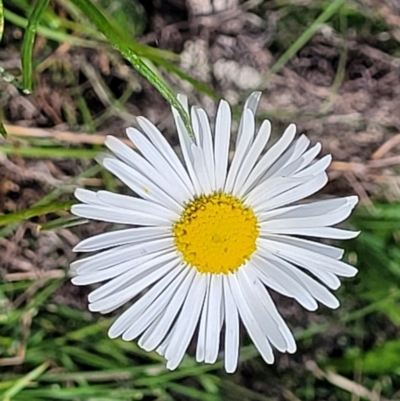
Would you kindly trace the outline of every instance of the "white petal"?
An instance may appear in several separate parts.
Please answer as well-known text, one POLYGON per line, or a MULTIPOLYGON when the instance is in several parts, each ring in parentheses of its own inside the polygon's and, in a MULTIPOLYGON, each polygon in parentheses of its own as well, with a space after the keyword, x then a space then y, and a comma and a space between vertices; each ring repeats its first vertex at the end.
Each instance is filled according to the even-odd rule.
POLYGON ((104 233, 91 237, 80 242, 73 250, 75 252, 91 252, 120 245, 139 243, 150 240, 154 240, 164 238, 168 235, 170 235, 170 228, 164 227, 140 227, 138 228, 127 229, 104 233))
POLYGON ((274 356, 270 345, 266 337, 263 333, 247 302, 237 278, 236 274, 230 274, 227 276, 231 291, 241 318, 245 326, 250 337, 266 363, 272 364, 274 361, 274 356))
POLYGON ((334 212, 339 209, 343 207, 349 206, 350 208, 354 208, 358 201, 358 196, 349 196, 349 197, 329 199, 325 200, 312 202, 304 204, 286 207, 275 209, 264 214, 265 217, 269 219, 276 218, 278 215, 281 218, 289 219, 303 217, 310 217, 319 216, 334 212))
POLYGON ((264 284, 273 289, 274 289, 274 282, 279 283, 279 286, 283 287, 286 293, 282 294, 295 299, 306 309, 312 311, 316 310, 318 306, 313 298, 306 289, 283 270, 277 262, 276 260, 271 261, 265 257, 267 253, 263 252, 263 257, 255 255, 252 260, 252 264, 257 271, 258 276, 264 284), (273 283, 272 281, 268 278, 273 278, 273 283))
POLYGON ((251 111, 253 115, 254 116, 255 116, 260 98, 261 94, 260 90, 255 92, 251 93, 249 97, 247 98, 244 106, 242 115, 240 120, 237 137, 236 142, 236 148, 238 148, 238 144, 240 140, 243 133, 247 130, 247 126, 245 122, 244 121, 244 116, 246 112, 247 109, 251 111))
POLYGON ((220 337, 220 317, 222 298, 222 274, 214 275, 211 276, 208 311, 207 316, 206 344, 205 351, 205 362, 214 364, 218 356, 220 337))
POLYGON ((228 156, 231 131, 231 113, 229 105, 225 100, 221 100, 217 113, 215 127, 215 146, 214 150, 215 154, 215 166, 216 188, 218 190, 222 190, 225 183, 228 161, 228 156))
MULTIPOLYGON (((130 341, 136 338, 149 328, 150 325, 164 313, 175 292, 176 292, 186 274, 185 274, 174 280, 168 288, 165 288, 163 293, 157 300, 152 303, 149 303, 145 309, 143 309, 140 304, 130 312, 130 319, 132 323, 123 334, 122 338, 126 341, 130 341)), ((138 344, 142 347, 146 341, 144 337, 138 344)))
MULTIPOLYGON (((191 191, 181 178, 171 166, 161 153, 157 149, 141 132, 133 128, 127 128, 127 134, 129 138, 137 147, 147 160, 154 166, 157 171, 169 184, 173 186, 175 198, 180 202, 191 197, 193 193, 193 187, 191 191)), ((153 178, 151 175, 149 178, 153 178)))
POLYGON ((131 261, 142 256, 151 256, 152 253, 162 250, 174 249, 174 243, 172 238, 169 237, 165 238, 155 239, 151 241, 147 241, 143 243, 124 245, 101 252, 95 255, 84 258, 76 261, 71 264, 72 270, 77 272, 77 274, 84 274, 95 271, 104 269, 127 261, 131 261))
POLYGON ((333 246, 320 243, 299 238, 292 237, 281 235, 272 234, 262 235, 262 238, 270 239, 271 240, 288 244, 296 246, 300 248, 307 249, 314 252, 323 254, 331 258, 337 259, 341 259, 344 253, 344 250, 333 246))
POLYGON ((118 178, 141 197, 155 202, 172 209, 178 213, 182 211, 182 206, 169 195, 173 192, 173 188, 169 186, 170 184, 164 182, 162 189, 135 169, 131 168, 117 160, 106 159, 104 162, 105 167, 118 178), (167 187, 168 192, 163 191, 167 187))
POLYGON ((252 207, 257 214, 261 210, 268 209, 269 204, 274 201, 274 199, 280 195, 283 195, 289 191, 300 186, 304 184, 305 185, 311 181, 310 177, 297 178, 285 177, 275 177, 265 181, 257 186, 249 192, 245 199, 246 204, 252 207))
POLYGON ((278 324, 280 331, 286 342, 286 351, 293 354, 296 350, 296 344, 293 335, 285 322, 278 311, 268 291, 264 286, 258 277, 257 273, 253 265, 249 265, 246 270, 246 274, 247 274, 250 280, 253 285, 253 289, 259 298, 264 307, 269 313, 272 319, 278 324))
POLYGON ((239 350, 239 320, 238 311, 233 298, 228 281, 227 277, 225 274, 223 277, 224 303, 225 309, 225 369, 228 373, 232 373, 236 370, 238 362, 239 350))
POLYGON ((240 194, 243 196, 254 186, 276 160, 282 155, 292 142, 294 138, 296 131, 296 126, 292 123, 285 131, 280 139, 268 150, 257 164, 246 181, 243 185, 242 189, 240 190, 240 194))
POLYGON ((206 288, 206 277, 202 274, 197 274, 194 279, 190 290, 185 301, 175 326, 174 334, 165 352, 165 357, 167 361, 167 369, 174 370, 181 362, 197 325, 203 304, 206 288))
POLYGON ((208 175, 210 181, 212 185, 211 185, 213 192, 216 188, 215 175, 215 162, 213 148, 213 141, 209 121, 207 115, 203 109, 196 109, 196 113, 199 121, 199 127, 202 131, 203 142, 201 145, 204 153, 208 175))
POLYGON ((315 145, 302 155, 302 161, 303 161, 299 168, 296 172, 299 172, 310 164, 320 152, 322 147, 320 143, 316 143, 315 145))
POLYGON ((332 156, 330 155, 326 155, 315 163, 304 169, 300 171, 295 174, 295 177, 301 177, 320 174, 322 172, 326 171, 326 170, 329 166, 332 160, 332 156))
POLYGON ((180 142, 182 152, 189 175, 193 185, 195 195, 199 195, 201 192, 201 188, 196 174, 194 168, 194 160, 192 152, 192 146, 194 143, 187 130, 177 110, 173 108, 172 110, 176 125, 180 142))
MULTIPOLYGON (((349 231, 341 229, 328 227, 319 227, 315 228, 282 228, 274 229, 272 233, 281 234, 285 234, 306 236, 319 238, 342 239, 350 239, 354 238, 359 235, 360 231, 349 231)), ((260 234, 268 234, 270 233, 267 229, 261 228, 260 234)))
POLYGON ((189 292, 196 273, 195 269, 188 267, 185 270, 185 275, 173 295, 173 297, 167 305, 163 313, 147 330, 143 335, 146 336, 145 343, 143 340, 143 345, 147 351, 151 351, 157 348, 171 329, 171 326, 176 318, 181 309, 181 307, 189 292))
POLYGON ((311 269, 314 275, 319 270, 325 270, 340 276, 347 277, 352 277, 357 273, 357 269, 343 262, 328 257, 324 255, 291 245, 269 240, 263 238, 259 238, 259 246, 262 247, 270 252, 275 254, 303 267, 311 271, 311 269))
POLYGON ((101 311, 105 308, 109 308, 119 304, 123 300, 128 301, 132 299, 149 286, 156 282, 174 268, 176 267, 179 262, 176 258, 171 260, 166 259, 164 262, 152 261, 145 265, 141 266, 141 269, 135 269, 125 273, 92 292, 89 296, 90 303, 89 308, 92 311, 101 311))
POLYGON ((87 204, 100 205, 105 205, 98 198, 97 200, 96 192, 81 188, 77 188, 74 193, 75 197, 80 201, 87 204))
POLYGON ((158 129, 153 125, 150 121, 143 117, 137 117, 137 120, 140 126, 147 135, 150 140, 154 145, 160 152, 182 180, 190 191, 192 194, 194 190, 193 185, 189 177, 187 172, 180 161, 175 152, 171 147, 168 142, 158 129))
POLYGON ((171 225, 171 220, 146 213, 130 211, 122 208, 114 208, 106 205, 104 206, 78 204, 71 207, 71 213, 78 216, 91 219, 108 222, 115 223, 133 225, 156 226, 167 226, 171 225))
POLYGON ((110 328, 108 334, 110 338, 116 338, 123 334, 131 325, 136 323, 136 317, 145 313, 148 307, 154 303, 164 304, 167 305, 179 284, 182 280, 185 274, 182 273, 184 267, 182 263, 163 277, 148 291, 128 309, 117 318, 110 328), (173 291, 170 298, 168 291, 173 291))
POLYGON ((196 350, 196 362, 204 362, 205 358, 206 343, 207 323, 209 306, 210 290, 210 285, 212 274, 206 273, 207 282, 206 285, 206 293, 202 310, 198 334, 198 338, 196 350))
POLYGON ((243 116, 243 126, 245 127, 245 131, 240 137, 237 142, 236 148, 229 171, 227 179, 225 186, 225 191, 229 193, 232 192, 237 175, 240 167, 246 154, 247 154, 250 148, 251 144, 253 140, 255 127, 254 115, 250 109, 245 109, 243 116))
POLYGON ((255 285, 254 281, 250 281, 250 279, 246 273, 246 269, 242 269, 237 270, 237 275, 241 288, 243 294, 252 312, 264 334, 275 348, 282 352, 285 352, 287 347, 285 338, 283 337, 278 324, 271 316, 268 309, 265 308, 255 289, 255 285))
POLYGON ((121 208, 129 210, 136 212, 146 213, 150 215, 154 215, 167 220, 174 221, 178 219, 180 215, 173 211, 168 209, 163 206, 153 202, 138 198, 130 196, 118 194, 106 191, 99 191, 96 198, 104 204, 109 205, 116 208, 121 208))
POLYGON ((299 270, 300 269, 292 269, 292 273, 307 289, 313 297, 326 306, 332 309, 339 308, 340 304, 336 297, 329 292, 326 288, 310 277, 306 274, 299 270))
POLYGON ((302 134, 290 147, 266 172, 262 177, 263 180, 273 176, 286 175, 288 173, 282 173, 283 169, 292 163, 298 160, 300 157, 306 150, 310 142, 308 138, 303 135, 302 134))
POLYGON ((242 190, 245 181, 249 175, 267 143, 270 136, 271 130, 271 125, 268 120, 264 120, 254 141, 249 151, 245 157, 239 169, 236 180, 234 186, 233 193, 241 197, 243 195, 242 190))
POLYGON ((160 251, 158 252, 154 252, 151 257, 136 258, 136 259, 127 261, 107 268, 90 272, 86 272, 83 274, 79 274, 72 278, 72 283, 76 285, 87 285, 106 281, 119 276, 129 271, 133 271, 135 269, 144 262, 155 258, 166 253, 165 251, 160 251))
MULTIPOLYGON (((259 207, 263 212, 276 208, 291 204, 295 202, 305 198, 313 194, 325 186, 328 180, 327 174, 323 173, 318 175, 311 179, 308 178, 307 181, 293 188, 288 190, 269 200, 269 202, 264 205, 259 207)), ((263 215, 260 215, 261 220, 263 215)))

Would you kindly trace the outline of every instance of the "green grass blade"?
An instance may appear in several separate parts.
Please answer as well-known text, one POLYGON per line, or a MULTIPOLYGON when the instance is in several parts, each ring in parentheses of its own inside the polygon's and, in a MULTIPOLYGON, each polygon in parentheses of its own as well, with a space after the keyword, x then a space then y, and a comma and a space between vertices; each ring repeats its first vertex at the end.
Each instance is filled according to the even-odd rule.
POLYGON ((89 158, 91 159, 97 155, 101 149, 81 149, 54 147, 47 148, 45 147, 20 147, 4 146, 0 146, 0 152, 9 155, 18 155, 23 157, 38 158, 54 158, 77 159, 85 159, 89 158))
POLYGON ((190 135, 193 137, 192 129, 189 117, 182 105, 181 105, 172 91, 140 57, 135 51, 127 39, 125 33, 120 31, 116 25, 113 26, 94 4, 93 4, 88 0, 72 0, 70 1, 83 12, 86 16, 104 35, 113 46, 132 64, 134 68, 150 82, 171 105, 178 110, 190 135))
POLYGON ((38 378, 48 367, 48 363, 45 362, 40 365, 29 373, 18 380, 16 382, 13 386, 4 393, 2 400, 5 401, 9 401, 22 390, 29 385, 30 382, 38 378))
POLYGON ((268 72, 265 80, 268 84, 269 79, 275 74, 280 71, 295 54, 312 38, 322 24, 331 18, 343 5, 345 0, 334 0, 300 36, 282 55, 277 61, 271 68, 268 72))
POLYGON ((0 226, 1 226, 39 216, 44 214, 56 212, 61 211, 69 210, 73 203, 75 202, 69 201, 65 202, 60 202, 37 206, 21 211, 15 212, 0 216, 0 226))
MULTIPOLYGON (((4 28, 4 11, 3 4, 2 0, 0 0, 0 42, 2 39, 4 28)), ((4 127, 2 122, 0 120, 0 134, 5 138, 7 137, 7 133, 4 127)))
POLYGON ((1 42, 4 30, 4 11, 3 2, 4 1, 0 0, 0 40, 1 42))
POLYGON ((29 19, 28 24, 26 28, 22 46, 22 56, 21 54, 23 83, 26 90, 31 91, 33 86, 33 74, 32 61, 33 47, 39 21, 43 13, 48 6, 50 0, 37 0, 36 4, 33 10, 29 19))

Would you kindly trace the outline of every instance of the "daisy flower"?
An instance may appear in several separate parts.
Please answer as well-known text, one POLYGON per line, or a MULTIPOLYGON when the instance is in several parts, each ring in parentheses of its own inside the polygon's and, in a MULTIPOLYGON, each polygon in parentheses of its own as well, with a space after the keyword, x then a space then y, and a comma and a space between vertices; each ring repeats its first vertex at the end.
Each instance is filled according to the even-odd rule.
MULTIPOLYGON (((127 135, 137 149, 132 149, 115 137, 109 135, 104 143, 112 154, 102 154, 98 159, 102 166, 130 188, 138 196, 128 196, 105 191, 76 190, 76 198, 83 203, 72 206, 72 213, 85 218, 134 226, 126 229, 104 233, 81 241, 74 251, 99 253, 74 262, 71 266, 76 276, 71 280, 76 286, 107 282, 89 294, 89 310, 107 314, 129 302, 134 301, 116 320, 108 331, 111 338, 121 337, 127 341, 138 339, 139 346, 148 351, 156 351, 166 359, 168 369, 175 369, 180 364, 192 339, 196 338, 196 358, 197 362, 214 363, 223 347, 226 372, 234 372, 239 363, 240 320, 266 363, 274 362, 274 348, 281 352, 295 353, 296 345, 292 333, 278 311, 270 294, 272 290, 294 299, 307 310, 315 311, 320 303, 330 308, 338 308, 339 301, 328 289, 336 290, 340 285, 339 277, 353 277, 358 270, 342 261, 343 251, 336 247, 312 241, 308 238, 350 239, 359 233, 331 227, 347 218, 358 201, 356 196, 298 203, 319 190, 327 183, 326 171, 331 161, 330 155, 314 161, 321 149, 320 143, 310 147, 310 140, 303 135, 296 138, 296 125, 290 124, 281 137, 264 153, 271 131, 271 123, 265 119, 257 132, 254 117, 260 96, 258 92, 252 94, 246 101, 235 141, 235 150, 230 163, 231 113, 229 105, 222 99, 217 110, 213 136, 207 115, 203 109, 194 107, 189 111, 195 138, 190 137, 178 112, 173 110, 183 156, 183 163, 157 128, 143 116, 137 119, 141 129, 127 128, 127 135)), ((179 96, 180 101, 189 113, 186 96, 179 96)))

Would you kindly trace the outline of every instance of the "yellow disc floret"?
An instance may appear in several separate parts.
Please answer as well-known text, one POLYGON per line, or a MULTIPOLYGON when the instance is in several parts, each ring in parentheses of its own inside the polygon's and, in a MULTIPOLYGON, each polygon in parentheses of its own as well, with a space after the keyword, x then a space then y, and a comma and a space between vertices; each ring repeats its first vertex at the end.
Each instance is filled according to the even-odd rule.
POLYGON ((243 202, 231 195, 222 193, 215 193, 211 195, 198 197, 187 204, 180 218, 173 226, 173 231, 176 247, 181 253, 185 261, 202 273, 225 274, 236 270, 247 261, 256 249, 256 243, 259 233, 257 218, 251 208, 244 206, 243 202))

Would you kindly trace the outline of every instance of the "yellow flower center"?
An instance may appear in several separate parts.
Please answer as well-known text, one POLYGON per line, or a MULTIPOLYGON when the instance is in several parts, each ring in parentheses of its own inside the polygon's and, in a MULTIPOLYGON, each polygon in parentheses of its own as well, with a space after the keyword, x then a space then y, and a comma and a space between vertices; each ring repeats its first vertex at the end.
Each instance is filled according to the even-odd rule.
POLYGON ((253 210, 243 205, 243 202, 228 194, 220 193, 215 193, 209 196, 204 195, 193 200, 187 205, 179 220, 174 224, 173 229, 175 244, 186 262, 202 273, 225 274, 235 271, 248 260, 256 249, 256 241, 259 235, 258 222, 253 210))

